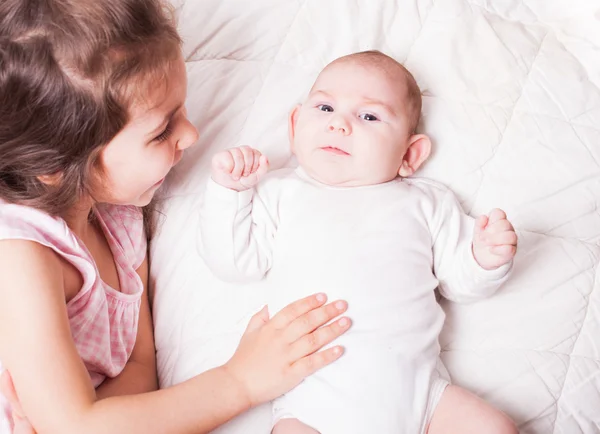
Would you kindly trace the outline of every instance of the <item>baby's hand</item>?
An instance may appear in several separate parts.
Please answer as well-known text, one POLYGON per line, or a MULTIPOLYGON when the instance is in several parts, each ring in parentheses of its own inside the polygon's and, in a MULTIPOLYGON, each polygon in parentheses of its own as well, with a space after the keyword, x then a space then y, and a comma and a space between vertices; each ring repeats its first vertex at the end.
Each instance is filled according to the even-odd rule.
POLYGON ((262 176, 267 173, 269 166, 268 159, 259 151, 248 147, 244 146, 220 152, 213 157, 212 162, 212 179, 217 183, 227 188, 237 191, 243 191, 251 188, 257 184, 262 176))
POLYGON ((517 236, 512 225, 507 219, 506 214, 501 209, 495 209, 490 212, 489 216, 482 215, 476 220, 475 225, 474 237, 472 247, 474 258, 481 267, 487 270, 492 270, 510 262, 516 254, 517 244, 517 236))

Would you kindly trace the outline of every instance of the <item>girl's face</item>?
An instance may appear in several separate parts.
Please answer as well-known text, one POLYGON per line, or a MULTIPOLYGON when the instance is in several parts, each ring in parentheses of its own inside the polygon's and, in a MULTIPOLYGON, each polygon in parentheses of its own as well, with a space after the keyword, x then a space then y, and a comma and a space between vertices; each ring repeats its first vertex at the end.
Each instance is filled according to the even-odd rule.
POLYGON ((94 199, 98 202, 125 205, 145 206, 149 203, 171 169, 181 160, 183 151, 193 145, 198 138, 198 132, 188 119, 184 105, 186 95, 187 81, 184 61, 181 57, 174 65, 166 83, 156 86, 154 94, 148 95, 147 102, 133 107, 130 121, 100 153, 100 162, 103 169, 101 188, 96 193, 94 199))

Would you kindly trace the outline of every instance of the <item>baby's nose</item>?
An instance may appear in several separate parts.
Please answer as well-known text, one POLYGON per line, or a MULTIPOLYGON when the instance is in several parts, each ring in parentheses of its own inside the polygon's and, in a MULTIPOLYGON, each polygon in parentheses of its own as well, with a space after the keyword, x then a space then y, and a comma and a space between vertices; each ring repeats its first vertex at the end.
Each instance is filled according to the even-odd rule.
POLYGON ((350 131, 350 126, 348 122, 342 117, 341 116, 337 116, 332 118, 328 125, 328 131, 333 132, 339 131, 343 134, 348 134, 350 131))

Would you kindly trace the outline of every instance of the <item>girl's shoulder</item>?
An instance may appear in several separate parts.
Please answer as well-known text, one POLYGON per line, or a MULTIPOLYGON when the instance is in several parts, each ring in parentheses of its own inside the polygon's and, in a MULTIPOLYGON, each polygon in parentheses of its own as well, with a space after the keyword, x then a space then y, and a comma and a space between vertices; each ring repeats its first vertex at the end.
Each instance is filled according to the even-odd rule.
POLYGON ((23 240, 34 241, 49 247, 56 247, 60 249, 68 249, 76 245, 76 241, 63 219, 52 216, 44 212, 28 206, 6 203, 0 199, 0 240, 23 240))
MULTIPOLYGON (((52 216, 44 212, 28 206, 7 203, 0 200, 0 240, 20 240, 33 241, 50 248, 63 256, 79 257, 89 259, 87 251, 62 218, 52 216)), ((96 213, 110 244, 116 244, 122 251, 129 264, 135 269, 139 267, 146 256, 147 244, 143 221, 143 217, 140 207, 102 204, 97 206, 96 213)))
POLYGON ((6 203, 0 199, 0 260, 6 267, 3 271, 3 284, 8 285, 27 270, 27 275, 36 276, 49 273, 59 276, 62 272, 61 263, 56 261, 57 257, 51 250, 63 257, 68 256, 80 258, 81 254, 77 242, 71 234, 64 220, 53 217, 46 213, 31 207, 6 203), (19 264, 18 268, 6 265, 12 262, 19 264))

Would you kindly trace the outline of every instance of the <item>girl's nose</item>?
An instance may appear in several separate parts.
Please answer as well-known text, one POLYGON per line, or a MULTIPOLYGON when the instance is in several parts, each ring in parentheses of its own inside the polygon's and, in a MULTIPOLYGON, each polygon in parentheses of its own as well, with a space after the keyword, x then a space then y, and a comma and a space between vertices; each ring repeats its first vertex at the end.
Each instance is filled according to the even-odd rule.
POLYGON ((192 123, 186 117, 184 122, 186 123, 181 127, 182 129, 179 139, 177 143, 177 149, 182 151, 190 147, 195 144, 198 139, 199 135, 198 131, 192 123))

